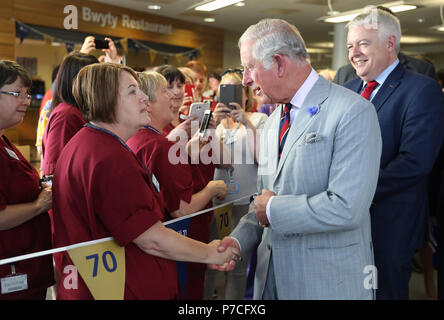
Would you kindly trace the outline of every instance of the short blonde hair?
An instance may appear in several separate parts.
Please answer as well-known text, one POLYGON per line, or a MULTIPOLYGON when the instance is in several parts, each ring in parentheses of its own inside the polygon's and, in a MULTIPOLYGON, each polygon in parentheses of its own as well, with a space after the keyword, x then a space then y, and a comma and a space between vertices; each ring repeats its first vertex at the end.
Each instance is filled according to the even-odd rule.
POLYGON ((159 87, 163 89, 167 87, 167 82, 164 76, 157 72, 153 71, 146 71, 142 73, 139 73, 140 87, 143 92, 148 96, 150 102, 155 102, 156 100, 155 93, 159 87))
MULTIPOLYGON (((242 73, 238 72, 229 72, 225 74, 222 77, 220 84, 225 84, 229 83, 238 84, 242 84, 242 73)), ((247 87, 243 87, 243 89, 247 97, 247 102, 245 107, 245 111, 249 112, 252 108, 254 103, 253 92, 252 88, 248 86, 247 87)))
POLYGON ((85 119, 109 123, 116 123, 115 110, 118 102, 119 86, 119 75, 124 71, 130 73, 139 84, 138 76, 135 71, 129 67, 111 63, 95 63, 82 68, 75 79, 72 90, 74 98, 77 104, 84 115, 85 119))
POLYGON ((179 67, 178 69, 182 72, 185 77, 185 83, 192 84, 195 82, 196 76, 196 72, 191 69, 187 67, 179 67))

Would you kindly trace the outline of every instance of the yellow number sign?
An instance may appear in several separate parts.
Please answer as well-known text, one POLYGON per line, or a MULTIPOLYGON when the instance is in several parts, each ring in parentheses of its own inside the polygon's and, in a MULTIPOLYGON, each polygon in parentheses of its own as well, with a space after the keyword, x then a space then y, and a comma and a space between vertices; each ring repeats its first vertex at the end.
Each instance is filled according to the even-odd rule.
POLYGON ((217 229, 219 234, 219 239, 221 239, 226 236, 227 236, 231 233, 232 219, 232 209, 233 205, 232 203, 230 204, 225 206, 214 210, 214 213, 217 225, 217 229))
POLYGON ((114 240, 110 240, 92 245, 67 250, 73 262, 89 289, 91 293, 96 300, 123 300, 124 296, 125 280, 125 248, 118 245, 114 240))

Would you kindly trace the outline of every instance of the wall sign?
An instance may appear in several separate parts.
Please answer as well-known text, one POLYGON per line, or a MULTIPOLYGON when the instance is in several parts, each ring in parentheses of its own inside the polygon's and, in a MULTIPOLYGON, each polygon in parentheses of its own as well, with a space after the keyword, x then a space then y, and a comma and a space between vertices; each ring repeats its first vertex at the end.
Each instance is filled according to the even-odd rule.
MULTIPOLYGON (((172 34, 172 24, 166 25, 154 23, 151 23, 143 19, 132 19, 128 14, 122 14, 120 19, 121 27, 126 28, 146 31, 159 33, 166 34, 172 34)), ((82 20, 88 22, 98 23, 101 27, 106 28, 110 27, 114 30, 119 22, 119 17, 111 14, 110 12, 106 13, 92 11, 90 7, 82 7, 82 20)))

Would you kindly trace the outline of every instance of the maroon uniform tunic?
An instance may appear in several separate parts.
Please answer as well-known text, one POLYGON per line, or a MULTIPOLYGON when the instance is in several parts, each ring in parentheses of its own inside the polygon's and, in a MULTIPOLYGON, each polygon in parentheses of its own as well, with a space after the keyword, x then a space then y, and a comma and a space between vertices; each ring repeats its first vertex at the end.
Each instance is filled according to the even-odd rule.
MULTIPOLYGON (((134 136, 129 139, 128 144, 141 160, 158 179, 162 193, 166 202, 165 206, 169 213, 178 209, 180 204, 180 199, 190 203, 192 194, 197 193, 203 189, 211 179, 209 180, 207 175, 211 169, 201 167, 209 167, 207 166, 195 165, 171 164, 168 158, 169 148, 175 144, 169 141, 156 130, 152 128, 146 128, 138 131, 134 136)), ((198 263, 188 263, 187 280, 185 299, 203 299, 205 273, 206 265, 198 263)), ((189 230, 189 237, 203 242, 208 244, 209 238, 209 222, 211 221, 212 213, 207 213, 191 218, 189 230)), ((206 206, 211 208, 211 202, 206 206)), ((214 173, 214 166, 208 165, 213 168, 214 173)))
MULTIPOLYGON (((175 262, 147 254, 137 247, 132 241, 164 217, 159 201, 163 201, 151 181, 151 175, 138 161, 136 157, 122 141, 110 133, 98 128, 86 127, 78 132, 64 148, 55 169, 53 191, 53 204, 55 231, 55 242, 58 247, 112 236, 118 244, 125 247, 126 271, 124 299, 176 299, 178 294, 178 282, 175 262)), ((80 275, 77 290, 65 289, 63 284, 66 275, 62 274, 57 299, 93 299, 80 275)), ((62 266, 73 265, 66 251, 63 255, 62 266)))
MULTIPOLYGON (((12 205, 31 202, 37 199, 40 190, 38 173, 14 146, 4 136, 0 141, 0 215, 7 205, 12 205)), ((0 231, 0 259, 51 249, 51 240, 50 221, 47 213, 43 213, 12 229, 0 231)), ((45 298, 47 288, 54 284, 53 268, 51 255, 15 262, 16 274, 28 274, 28 290, 0 295, 0 299, 22 299, 45 298)), ((11 275, 11 265, 1 265, 0 270, 0 278, 11 275)))
POLYGON ((63 148, 68 142, 84 125, 86 123, 79 109, 66 103, 62 102, 52 111, 42 139, 42 153, 43 157, 42 170, 42 174, 46 175, 54 173, 55 166, 63 148))
MULTIPOLYGON (((53 174, 57 161, 64 147, 73 136, 83 127, 86 122, 83 118, 81 111, 72 105, 62 102, 54 108, 50 115, 49 119, 42 138, 42 175, 49 175, 53 174)), ((59 274, 61 273, 61 264, 62 254, 60 253, 53 254, 54 262, 59 274)), ((52 215, 52 210, 49 210, 49 214, 51 221, 51 232, 54 236, 54 227, 52 215)))
MULTIPOLYGON (((164 205, 168 213, 176 211, 180 206, 180 199, 189 203, 193 194, 193 181, 191 167, 185 163, 179 163, 174 165, 170 162, 169 155, 169 150, 174 144, 153 128, 145 128, 140 130, 128 140, 127 144, 134 152, 148 169, 157 179, 160 185, 160 189, 165 203, 164 205)), ((177 153, 171 157, 178 157, 177 153)))

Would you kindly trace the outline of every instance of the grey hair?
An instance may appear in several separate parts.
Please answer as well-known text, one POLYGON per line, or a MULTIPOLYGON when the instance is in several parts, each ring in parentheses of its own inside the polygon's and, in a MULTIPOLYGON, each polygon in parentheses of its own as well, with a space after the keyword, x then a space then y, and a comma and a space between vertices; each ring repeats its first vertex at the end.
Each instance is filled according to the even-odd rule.
POLYGON ((153 71, 146 71, 138 74, 140 83, 140 88, 148 97, 150 102, 156 102, 155 92, 159 88, 163 89, 167 87, 167 81, 163 75, 157 72, 153 71))
POLYGON ((396 44, 395 49, 398 54, 400 50, 401 27, 399 19, 395 16, 384 10, 382 10, 373 6, 369 6, 364 9, 364 12, 360 14, 351 20, 346 26, 346 28, 350 28, 352 26, 363 26, 367 29, 374 29, 378 30, 378 35, 381 41, 386 41, 390 36, 394 35, 396 38, 396 44))
POLYGON ((305 43, 297 28, 285 21, 280 19, 263 19, 256 24, 249 27, 240 38, 237 45, 240 47, 244 41, 254 40, 255 41, 252 48, 252 54, 253 58, 261 62, 265 69, 270 69, 273 64, 273 54, 281 54, 290 57, 293 61, 303 63, 309 63, 309 56, 306 49, 305 43))

